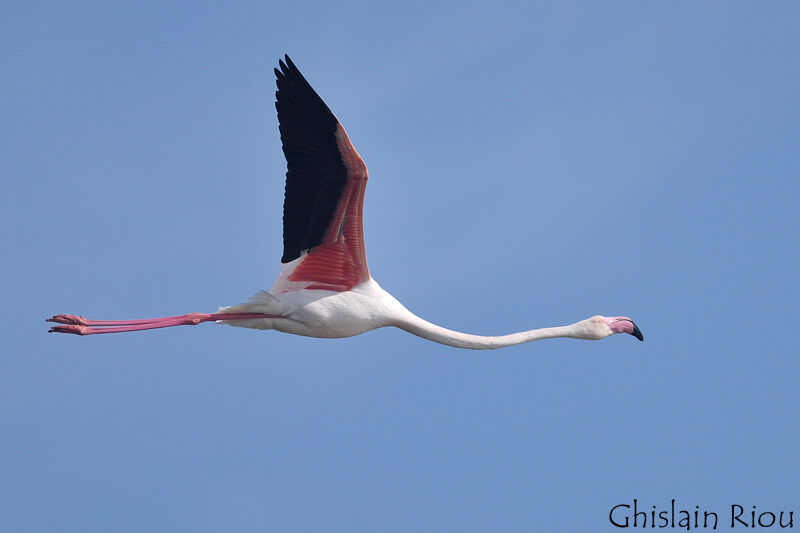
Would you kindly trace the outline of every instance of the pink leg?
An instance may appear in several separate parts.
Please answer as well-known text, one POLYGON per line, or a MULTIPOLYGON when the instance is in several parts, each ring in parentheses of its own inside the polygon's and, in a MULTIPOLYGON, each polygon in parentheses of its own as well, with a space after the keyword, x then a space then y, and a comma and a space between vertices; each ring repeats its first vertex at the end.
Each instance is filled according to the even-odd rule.
POLYGON ((144 330, 183 325, 195 325, 203 322, 223 320, 230 320, 276 318, 281 316, 256 313, 221 313, 215 314, 191 313, 186 315, 160 318, 112 321, 97 321, 74 315, 57 315, 45 321, 61 324, 50 328, 49 332, 68 333, 80 335, 127 332, 144 330))

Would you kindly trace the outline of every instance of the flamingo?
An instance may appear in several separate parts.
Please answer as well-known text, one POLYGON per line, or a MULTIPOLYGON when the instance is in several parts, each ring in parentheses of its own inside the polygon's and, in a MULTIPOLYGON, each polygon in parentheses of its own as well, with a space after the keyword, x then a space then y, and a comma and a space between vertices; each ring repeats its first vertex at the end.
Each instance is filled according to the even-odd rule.
POLYGON ((283 250, 280 273, 269 291, 260 290, 245 303, 221 308, 215 313, 192 313, 179 316, 132 320, 100 321, 73 315, 56 315, 46 321, 56 323, 49 332, 89 335, 145 330, 213 321, 234 326, 277 331, 309 337, 340 338, 358 335, 377 328, 393 326, 434 342, 465 349, 494 349, 544 339, 560 337, 597 340, 619 333, 628 333, 642 341, 644 336, 631 319, 625 316, 606 317, 597 315, 569 325, 542 328, 499 336, 485 336, 462 333, 433 324, 413 314, 371 277, 367 264, 362 221, 363 202, 368 176, 367 168, 338 120, 287 55, 274 70, 277 84, 276 103, 280 134, 287 165, 283 219, 283 250))

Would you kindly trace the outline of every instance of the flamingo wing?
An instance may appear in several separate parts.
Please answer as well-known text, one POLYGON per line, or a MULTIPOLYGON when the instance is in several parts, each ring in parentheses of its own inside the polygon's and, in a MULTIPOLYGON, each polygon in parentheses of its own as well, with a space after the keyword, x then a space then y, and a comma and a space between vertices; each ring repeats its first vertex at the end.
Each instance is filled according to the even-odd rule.
POLYGON ((366 166, 349 140, 344 129, 328 107, 302 75, 287 55, 275 71, 277 79, 276 105, 283 149, 287 165, 283 220, 283 255, 281 261, 284 265, 299 259, 285 280, 299 283, 303 288, 345 291, 369 278, 364 242, 362 217, 364 196, 368 175, 366 166))

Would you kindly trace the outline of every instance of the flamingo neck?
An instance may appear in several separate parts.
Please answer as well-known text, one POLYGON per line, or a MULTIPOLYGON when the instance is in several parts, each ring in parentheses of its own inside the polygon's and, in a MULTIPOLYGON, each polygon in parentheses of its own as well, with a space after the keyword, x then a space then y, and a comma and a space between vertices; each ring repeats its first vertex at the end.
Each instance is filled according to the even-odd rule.
POLYGON ((442 344, 459 348, 479 350, 495 349, 544 339, 565 337, 574 338, 581 338, 575 324, 564 326, 550 327, 519 332, 501 336, 483 336, 458 332, 436 325, 408 312, 395 325, 401 329, 428 340, 442 344))

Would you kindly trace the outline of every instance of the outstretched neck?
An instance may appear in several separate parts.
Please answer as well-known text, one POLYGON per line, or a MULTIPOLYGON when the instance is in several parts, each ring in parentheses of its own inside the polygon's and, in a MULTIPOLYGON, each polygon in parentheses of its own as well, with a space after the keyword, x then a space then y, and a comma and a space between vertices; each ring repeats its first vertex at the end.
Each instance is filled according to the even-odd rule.
POLYGON ((495 349, 543 339, 568 337, 575 338, 581 338, 575 324, 564 326, 550 327, 526 331, 500 336, 485 336, 462 333, 433 324, 406 310, 402 317, 396 321, 395 325, 408 332, 423 338, 442 344, 460 348, 479 350, 495 349))

